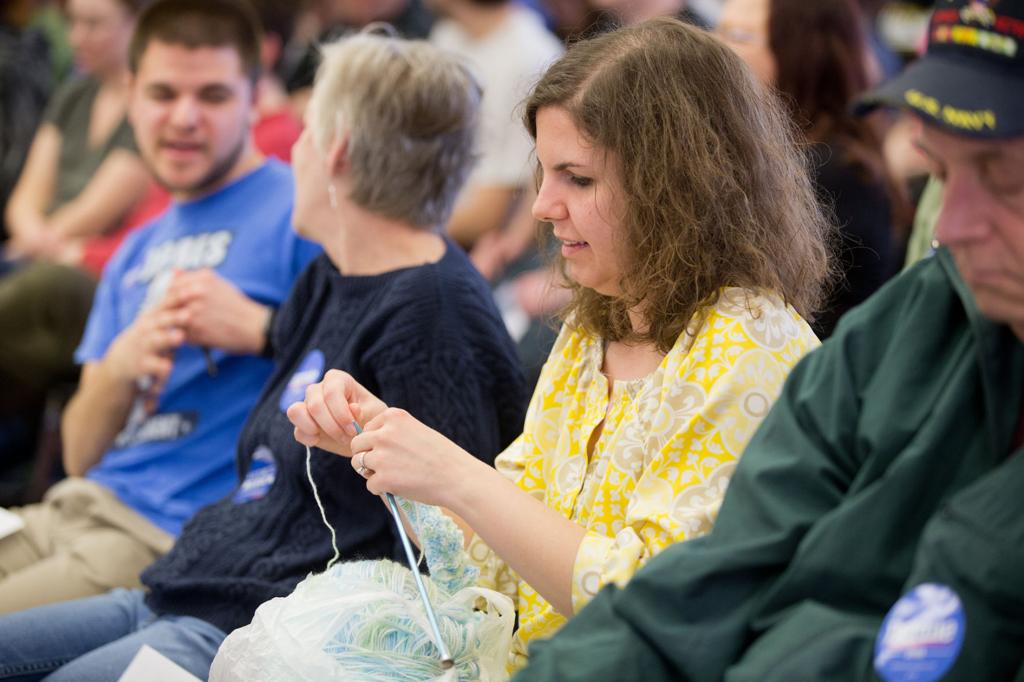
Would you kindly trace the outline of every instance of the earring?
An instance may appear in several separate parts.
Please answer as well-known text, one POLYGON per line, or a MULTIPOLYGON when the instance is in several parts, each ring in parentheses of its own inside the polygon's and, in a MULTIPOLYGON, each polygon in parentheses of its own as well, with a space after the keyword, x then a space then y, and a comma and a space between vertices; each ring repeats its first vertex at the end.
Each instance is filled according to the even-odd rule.
POLYGON ((334 183, 329 183, 327 188, 328 192, 329 202, 330 205, 333 210, 337 210, 338 206, 337 201, 336 189, 333 184, 334 183))

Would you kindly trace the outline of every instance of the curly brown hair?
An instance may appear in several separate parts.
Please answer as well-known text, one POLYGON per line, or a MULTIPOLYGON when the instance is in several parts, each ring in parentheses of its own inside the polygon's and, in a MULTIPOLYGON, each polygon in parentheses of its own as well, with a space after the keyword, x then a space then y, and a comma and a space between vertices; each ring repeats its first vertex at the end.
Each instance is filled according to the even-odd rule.
POLYGON ((768 90, 754 81, 740 59, 708 33, 673 19, 658 19, 578 42, 545 73, 526 102, 524 121, 534 139, 539 109, 558 106, 569 113, 580 133, 605 152, 618 171, 626 207, 618 243, 625 257, 618 298, 606 296, 571 282, 572 299, 562 316, 590 334, 631 343, 652 343, 666 353, 689 324, 714 305, 723 286, 776 292, 809 321, 823 299, 823 285, 831 273, 830 244, 834 229, 818 203, 789 116, 768 90), (634 330, 627 313, 642 310, 647 327, 634 330))

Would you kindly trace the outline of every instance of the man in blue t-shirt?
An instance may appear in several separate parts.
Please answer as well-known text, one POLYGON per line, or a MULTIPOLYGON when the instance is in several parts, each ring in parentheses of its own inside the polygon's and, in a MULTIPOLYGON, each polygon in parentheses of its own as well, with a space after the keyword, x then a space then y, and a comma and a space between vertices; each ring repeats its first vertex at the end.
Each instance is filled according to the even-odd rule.
POLYGON ((130 53, 133 82, 129 114, 143 159, 175 200, 166 213, 128 239, 105 270, 76 359, 84 364, 80 386, 63 416, 64 464, 70 478, 54 487, 43 503, 16 510, 25 527, 0 540, 0 613, 105 592, 113 587, 137 585, 139 572, 169 549, 185 521, 199 508, 223 496, 237 483, 233 448, 245 418, 272 368, 265 336, 273 310, 285 298, 295 277, 319 250, 290 231, 293 183, 286 165, 264 159, 253 147, 249 126, 254 113, 254 86, 259 70, 259 28, 250 8, 234 1, 176 0, 152 6, 140 18, 130 53))

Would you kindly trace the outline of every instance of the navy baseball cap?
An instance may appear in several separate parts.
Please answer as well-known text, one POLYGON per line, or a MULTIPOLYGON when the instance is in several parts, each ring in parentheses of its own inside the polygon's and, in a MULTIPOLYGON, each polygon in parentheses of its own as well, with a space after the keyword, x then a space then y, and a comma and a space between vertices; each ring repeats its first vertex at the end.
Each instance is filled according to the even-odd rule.
POLYGON ((855 112, 864 113, 880 105, 911 110, 926 120, 956 134, 985 139, 1009 138, 1024 135, 1024 0, 938 0, 928 28, 927 52, 899 75, 863 96, 855 105, 855 112))

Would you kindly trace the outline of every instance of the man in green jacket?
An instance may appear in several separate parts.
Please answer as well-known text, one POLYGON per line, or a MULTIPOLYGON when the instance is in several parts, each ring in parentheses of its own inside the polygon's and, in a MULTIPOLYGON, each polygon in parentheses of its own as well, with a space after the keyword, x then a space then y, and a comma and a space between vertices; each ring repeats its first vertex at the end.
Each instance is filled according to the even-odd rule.
POLYGON ((516 680, 730 680, 1013 680, 1024 681, 1024 328, 1024 0, 938 0, 930 26, 928 54, 865 102, 906 107, 923 120, 918 143, 946 185, 936 232, 940 249, 848 314, 832 338, 795 368, 776 406, 748 446, 710 536, 671 547, 653 560, 624 588, 608 587, 550 641, 531 648, 531 663, 516 680))

